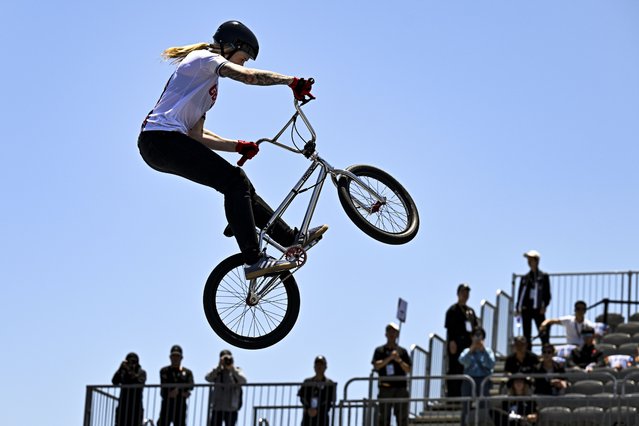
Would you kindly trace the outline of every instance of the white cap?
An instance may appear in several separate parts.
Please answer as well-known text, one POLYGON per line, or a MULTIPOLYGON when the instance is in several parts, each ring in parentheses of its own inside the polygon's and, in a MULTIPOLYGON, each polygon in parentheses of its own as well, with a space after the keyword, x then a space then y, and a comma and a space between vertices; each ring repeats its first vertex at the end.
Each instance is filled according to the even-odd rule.
POLYGON ((540 258, 540 254, 538 251, 534 250, 529 250, 523 254, 524 257, 531 258, 535 258, 539 259, 540 258))
POLYGON ((388 323, 390 324, 387 324, 386 329, 393 329, 397 331, 399 331, 399 327, 396 323, 392 322, 388 323))

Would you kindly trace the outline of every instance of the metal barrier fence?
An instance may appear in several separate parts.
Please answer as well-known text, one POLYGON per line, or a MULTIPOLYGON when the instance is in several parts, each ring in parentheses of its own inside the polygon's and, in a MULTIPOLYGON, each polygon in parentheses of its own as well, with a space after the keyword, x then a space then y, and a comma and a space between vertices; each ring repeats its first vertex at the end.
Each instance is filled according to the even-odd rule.
MULTIPOLYGON (((550 424, 552 419, 560 424, 574 424, 573 419, 584 419, 584 412, 588 412, 602 424, 609 425, 622 421, 627 422, 631 416, 639 424, 639 368, 614 373, 609 371, 577 372, 568 372, 560 374, 528 374, 532 378, 562 378, 572 383, 572 387, 565 391, 565 395, 551 396, 536 395, 514 396, 505 394, 507 375, 494 375, 489 378, 494 386, 491 396, 453 398, 420 396, 412 392, 408 398, 378 399, 378 377, 353 378, 344 385, 343 396, 330 412, 330 426, 374 426, 381 410, 389 404, 398 403, 407 410, 410 424, 459 424, 463 411, 467 412, 468 425, 493 424, 498 416, 507 415, 518 401, 527 401, 535 406, 539 416, 537 425, 550 424), (592 386, 589 392, 579 383, 592 386), (461 409, 467 403, 467 410, 461 409)), ((301 424, 303 410, 296 395, 302 383, 267 384, 243 384, 244 403, 238 414, 237 425, 285 426, 301 424)), ((142 402, 145 425, 156 426, 161 404, 160 385, 141 386, 88 386, 84 426, 110 426, 116 424, 116 410, 122 390, 140 389, 142 393, 142 402)), ((191 394, 188 400, 185 425, 190 426, 210 426, 210 384, 191 385, 191 394)), ((414 390, 433 388, 428 382, 443 382, 447 379, 454 378, 467 382, 474 393, 475 382, 467 375, 452 376, 425 376, 409 378, 409 389, 414 390)), ((398 426, 394 416, 388 426, 398 426)), ((132 426, 142 422, 131 422, 132 426)))
MULTIPOLYGON (((584 300, 591 309, 587 311, 586 317, 593 321, 600 315, 604 314, 604 304, 597 304, 605 299, 624 301, 624 305, 614 306, 610 311, 621 314, 627 322, 631 315, 639 311, 639 307, 633 304, 625 304, 639 299, 639 271, 622 272, 569 273, 549 273, 552 295, 552 300, 546 312, 546 318, 556 318, 574 313, 574 303, 578 300, 584 300)), ((513 274, 511 283, 514 302, 514 309, 517 304, 517 294, 520 280, 523 275, 513 274)), ((553 338, 563 337, 563 328, 554 326, 550 331, 553 338)))
MULTIPOLYGON (((264 384, 242 384, 242 405, 238 412, 237 426, 257 425, 261 417, 268 420, 269 426, 285 426, 302 423, 303 408, 297 395, 302 383, 268 383, 264 384)), ((160 414, 162 402, 161 390, 164 385, 140 385, 106 386, 87 386, 85 408, 84 426, 115 426, 118 407, 127 406, 126 411, 135 411, 132 401, 119 401, 123 391, 139 390, 141 399, 140 404, 141 409, 140 418, 145 425, 155 425, 160 414)), ((212 400, 211 392, 216 388, 210 384, 197 384, 193 385, 169 385, 173 388, 190 389, 190 396, 186 399, 185 426, 206 426, 210 424, 212 409, 210 404, 212 400)), ((139 425, 138 419, 127 414, 121 424, 139 425)), ((181 404, 175 404, 172 408, 180 416, 181 404)), ((333 417, 333 408, 329 414, 333 417)))

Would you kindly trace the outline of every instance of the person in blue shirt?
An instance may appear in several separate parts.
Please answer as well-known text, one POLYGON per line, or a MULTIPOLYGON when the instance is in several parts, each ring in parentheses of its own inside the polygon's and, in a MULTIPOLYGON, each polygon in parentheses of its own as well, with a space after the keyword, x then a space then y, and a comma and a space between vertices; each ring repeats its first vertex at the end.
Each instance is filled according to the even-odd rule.
MULTIPOLYGON (((492 350, 484 345, 484 341, 486 334, 483 328, 479 327, 473 332, 471 345, 462 351, 459 358, 459 363, 464 366, 464 374, 468 375, 474 380, 475 395, 472 395, 472 384, 468 381, 464 381, 462 385, 462 397, 477 396, 487 396, 492 385, 491 380, 484 380, 493 373, 495 364, 495 356, 492 350)), ((469 400, 463 403, 462 420, 462 424, 465 424, 467 414, 469 410, 469 400)))

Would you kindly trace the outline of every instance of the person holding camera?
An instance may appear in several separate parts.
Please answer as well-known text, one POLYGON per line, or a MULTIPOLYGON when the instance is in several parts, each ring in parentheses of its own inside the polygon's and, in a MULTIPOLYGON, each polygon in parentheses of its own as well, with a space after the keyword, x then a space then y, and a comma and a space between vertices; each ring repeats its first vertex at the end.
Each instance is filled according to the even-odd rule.
POLYGON ((118 407, 116 409, 115 426, 138 426, 142 423, 143 415, 143 405, 142 400, 143 396, 143 386, 147 378, 145 370, 142 369, 139 363, 139 358, 136 353, 130 352, 127 356, 113 376, 112 381, 113 385, 125 385, 120 392, 118 407), (139 385, 139 387, 134 387, 130 385, 139 385))
MULTIPOLYGON (((483 328, 479 327, 472 333, 472 341, 470 347, 463 350, 460 355, 459 361, 464 367, 464 374, 469 375, 473 380, 475 384, 475 396, 488 396, 492 384, 491 380, 484 380, 493 373, 495 362, 495 356, 491 348, 485 346, 484 341, 486 334, 483 328)), ((468 397, 472 395, 472 384, 465 380, 462 384, 462 396, 468 397)), ((463 405, 462 420, 462 424, 465 424, 467 414, 469 410, 469 402, 465 401, 463 405)))
POLYGON ((174 426, 186 426, 187 401, 191 394, 193 386, 184 386, 194 384, 193 374, 191 370, 181 365, 183 354, 182 348, 178 345, 171 346, 170 356, 171 364, 160 370, 161 385, 161 397, 162 399, 160 413, 156 426, 169 426, 172 422, 174 426), (169 384, 175 384, 178 386, 172 387, 166 386, 169 384))
POLYGON ((221 350, 218 366, 205 376, 206 381, 216 384, 211 389, 209 395, 209 426, 233 426, 237 423, 238 412, 241 408, 243 403, 242 398, 243 394, 242 387, 247 381, 245 376, 241 369, 235 366, 232 354, 229 350, 221 350))

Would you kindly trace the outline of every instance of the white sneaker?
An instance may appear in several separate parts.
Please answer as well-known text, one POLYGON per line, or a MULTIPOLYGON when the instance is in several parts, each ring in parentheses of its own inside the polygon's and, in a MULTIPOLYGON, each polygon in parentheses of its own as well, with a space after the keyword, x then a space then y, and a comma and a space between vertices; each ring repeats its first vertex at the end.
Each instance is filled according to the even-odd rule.
POLYGON ((296 263, 285 260, 278 260, 270 256, 264 255, 253 265, 245 265, 244 270, 246 279, 249 280, 257 278, 266 275, 273 274, 292 269, 296 267, 296 263))

